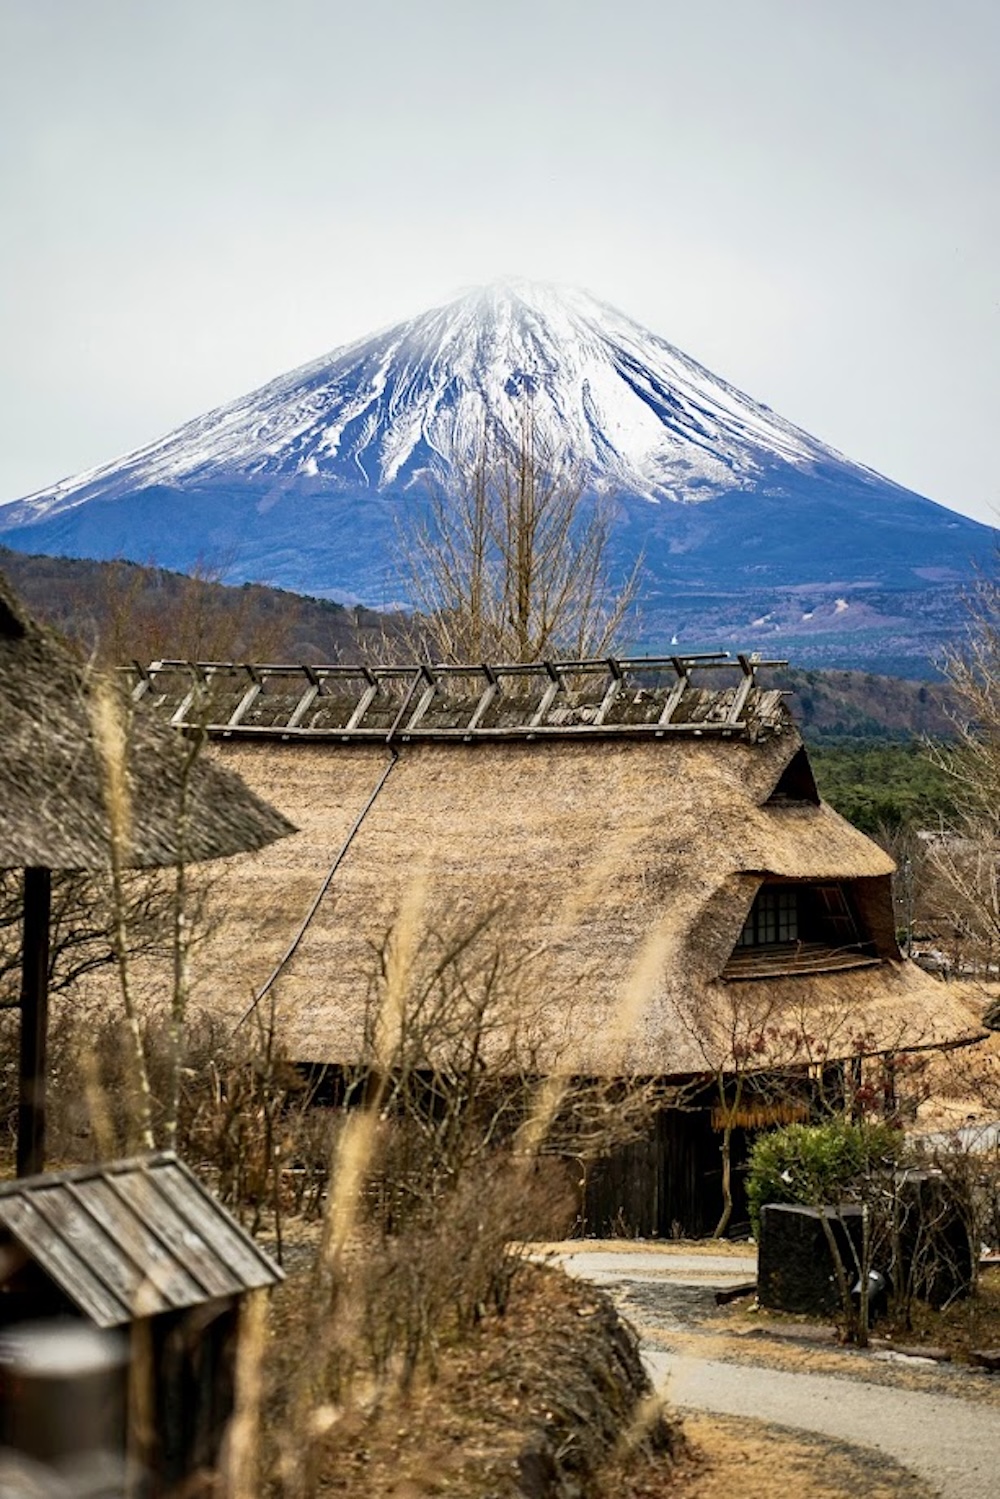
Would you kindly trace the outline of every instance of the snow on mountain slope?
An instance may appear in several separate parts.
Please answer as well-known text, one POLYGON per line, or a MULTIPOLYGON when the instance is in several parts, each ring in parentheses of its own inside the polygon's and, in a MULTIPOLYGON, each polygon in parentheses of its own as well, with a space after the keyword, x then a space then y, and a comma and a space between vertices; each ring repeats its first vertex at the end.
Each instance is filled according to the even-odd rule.
POLYGON ((160 485, 206 484, 216 479, 318 479, 353 488, 409 487, 429 468, 445 471, 453 458, 467 459, 480 442, 486 422, 516 438, 528 391, 539 440, 585 465, 594 488, 652 499, 695 500, 752 483, 764 464, 779 460, 799 467, 843 458, 715 376, 664 340, 584 292, 523 283, 507 283, 484 289, 316 360, 110 464, 88 471, 30 496, 25 503, 37 520, 93 497, 160 485))
POLYGON ((406 604, 407 571, 400 557, 400 513, 419 518, 432 485, 482 450, 484 433, 519 441, 527 411, 540 447, 584 471, 591 490, 612 497, 611 573, 622 578, 643 558, 642 646, 752 646, 814 662, 897 670, 899 662, 927 663, 964 623, 961 585, 993 559, 994 533, 852 462, 730 386, 663 339, 583 292, 512 282, 474 292, 304 366, 122 458, 0 508, 1 539, 18 550, 97 558, 126 557, 187 571, 200 562, 220 564, 227 581, 260 580, 310 594, 384 607, 406 604))

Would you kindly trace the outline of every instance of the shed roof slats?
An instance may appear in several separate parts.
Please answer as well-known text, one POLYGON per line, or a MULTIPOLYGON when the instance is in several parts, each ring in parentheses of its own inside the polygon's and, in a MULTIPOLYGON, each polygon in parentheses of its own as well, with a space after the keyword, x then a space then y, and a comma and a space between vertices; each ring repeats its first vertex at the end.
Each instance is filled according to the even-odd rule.
POLYGON ((253 1240, 218 1212, 214 1201, 192 1177, 181 1187, 175 1175, 160 1171, 151 1175, 149 1181, 187 1223, 209 1244, 221 1263, 229 1267, 240 1280, 242 1289, 254 1289, 274 1282, 273 1265, 253 1240))
POLYGON ((154 1316, 275 1284, 283 1274, 174 1156, 163 1155, 0 1183, 0 1223, 75 1303, 100 1326, 117 1326, 136 1317, 154 1316))
POLYGON ((140 1266, 122 1253, 121 1248, 94 1214, 90 1212, 82 1195, 67 1187, 54 1186, 49 1190, 36 1193, 31 1199, 32 1204, 45 1216, 56 1231, 77 1249, 85 1248, 87 1265, 126 1309, 134 1303, 146 1276, 140 1266))
POLYGON ((224 1266, 219 1265, 208 1246, 199 1239, 153 1185, 153 1173, 130 1173, 110 1179, 110 1184, 122 1202, 146 1228, 184 1276, 190 1280, 199 1291, 210 1298, 232 1295, 240 1285, 224 1266))
POLYGON ((116 1189, 115 1178, 110 1175, 106 1178, 96 1178, 86 1184, 85 1191, 88 1206, 97 1219, 118 1244, 122 1252, 144 1271, 143 1301, 148 1301, 154 1291, 160 1304, 148 1308, 149 1312, 193 1304, 203 1298, 203 1288, 187 1273, 186 1269, 174 1262, 160 1238, 142 1218, 138 1217, 116 1189))
POLYGON ((129 1310, 94 1273, 72 1244, 53 1231, 50 1222, 28 1198, 21 1196, 0 1201, 0 1220, 39 1264, 71 1299, 81 1306, 99 1327, 112 1327, 128 1320, 129 1310))

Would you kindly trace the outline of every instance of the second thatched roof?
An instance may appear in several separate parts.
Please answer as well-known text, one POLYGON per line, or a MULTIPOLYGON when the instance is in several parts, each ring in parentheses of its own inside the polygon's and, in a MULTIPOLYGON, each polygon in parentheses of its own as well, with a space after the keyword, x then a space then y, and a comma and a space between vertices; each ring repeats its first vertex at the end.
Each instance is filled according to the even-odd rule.
POLYGON ((212 859, 258 849, 296 830, 291 822, 247 787, 236 773, 196 753, 195 743, 131 705, 119 686, 79 661, 57 637, 29 617, 4 581, 0 583, 0 868, 28 867, 92 871, 108 868, 115 836, 122 865, 148 867, 212 859))

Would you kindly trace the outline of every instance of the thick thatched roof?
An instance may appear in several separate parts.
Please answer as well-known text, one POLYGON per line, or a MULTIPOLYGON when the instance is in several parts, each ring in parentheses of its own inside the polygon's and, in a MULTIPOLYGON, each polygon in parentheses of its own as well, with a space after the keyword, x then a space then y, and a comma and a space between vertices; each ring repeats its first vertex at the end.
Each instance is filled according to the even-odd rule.
POLYGON ((345 1062, 357 1057, 380 944, 404 908, 414 966, 419 967, 420 936, 445 941, 484 909, 501 905, 498 930, 519 979, 522 1006, 538 1006, 542 1060, 578 1072, 682 1074, 707 1070, 732 1046, 768 1030, 777 1049, 795 1032, 816 1055, 850 1055, 858 1043, 890 1049, 952 1041, 974 1031, 954 992, 900 958, 894 936, 887 855, 817 799, 800 738, 786 712, 772 709, 767 734, 732 737, 517 737, 484 741, 428 739, 400 743, 220 737, 213 752, 301 827, 298 836, 230 867, 216 889, 222 920, 200 993, 206 1003, 238 1016, 277 970, 273 993, 291 1054, 302 1060, 345 1062), (848 881, 871 938, 867 966, 750 980, 723 976, 756 893, 766 878, 813 882, 848 881), (335 872, 287 961, 288 949, 335 863, 335 872))
POLYGON ((116 820, 123 864, 144 867, 215 858, 260 848, 294 831, 293 824, 248 788, 231 769, 192 753, 191 742, 130 703, 119 687, 80 662, 59 639, 31 619, 0 578, 0 848, 0 867, 39 866, 55 869, 98 870, 110 865, 112 816, 116 820))

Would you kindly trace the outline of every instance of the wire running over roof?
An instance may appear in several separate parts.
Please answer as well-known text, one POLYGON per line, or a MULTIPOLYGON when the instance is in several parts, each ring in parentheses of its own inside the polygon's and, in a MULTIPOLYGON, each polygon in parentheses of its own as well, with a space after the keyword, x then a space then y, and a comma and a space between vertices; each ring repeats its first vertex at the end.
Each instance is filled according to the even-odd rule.
POLYGON ((217 737, 303 739, 334 741, 485 740, 563 737, 703 735, 754 739, 787 723, 779 691, 760 686, 758 669, 786 665, 749 656, 711 655, 547 661, 532 664, 404 665, 397 666, 261 664, 162 661, 132 668, 133 698, 155 707, 177 727, 198 727, 217 737))
POLYGON ((21 1245, 80 1310, 103 1329, 272 1285, 284 1278, 282 1272, 172 1152, 0 1183, 0 1227, 21 1245))

